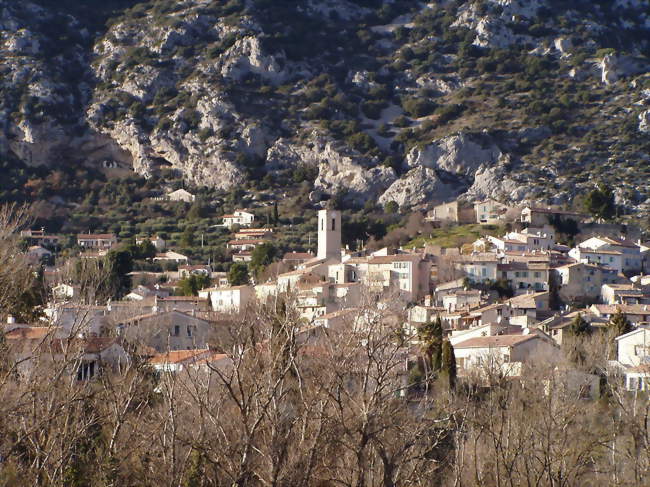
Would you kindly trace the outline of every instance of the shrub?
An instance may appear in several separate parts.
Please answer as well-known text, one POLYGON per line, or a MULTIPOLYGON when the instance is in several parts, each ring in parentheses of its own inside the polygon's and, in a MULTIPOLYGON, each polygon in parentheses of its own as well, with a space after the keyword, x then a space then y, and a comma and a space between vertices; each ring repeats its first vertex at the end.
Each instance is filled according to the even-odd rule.
POLYGON ((432 114, 437 105, 430 100, 421 98, 412 97, 402 100, 402 107, 407 113, 413 117, 418 118, 426 116, 432 114))

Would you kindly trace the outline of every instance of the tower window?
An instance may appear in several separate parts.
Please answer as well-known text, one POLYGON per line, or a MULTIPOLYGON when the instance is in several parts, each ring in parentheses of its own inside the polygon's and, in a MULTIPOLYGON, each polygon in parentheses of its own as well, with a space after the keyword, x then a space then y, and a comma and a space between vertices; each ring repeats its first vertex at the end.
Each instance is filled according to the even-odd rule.
POLYGON ((334 231, 335 231, 335 222, 336 222, 335 218, 332 218, 331 225, 331 230, 334 231))
POLYGON ((324 230, 324 219, 321 219, 321 230, 324 230))

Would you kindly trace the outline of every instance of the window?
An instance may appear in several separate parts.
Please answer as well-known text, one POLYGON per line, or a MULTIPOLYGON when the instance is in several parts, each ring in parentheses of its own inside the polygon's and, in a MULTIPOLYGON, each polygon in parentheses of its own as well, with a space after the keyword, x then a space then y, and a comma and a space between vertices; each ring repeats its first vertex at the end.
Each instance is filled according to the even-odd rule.
POLYGON ((90 379, 94 377, 95 373, 95 361, 90 362, 84 362, 79 366, 77 376, 77 380, 81 381, 90 379))
POLYGON ((331 223, 331 230, 334 231, 335 231, 335 224, 336 222, 335 218, 332 218, 331 223))
POLYGON ((321 219, 321 230, 324 230, 324 219, 321 219))
POLYGON ((173 336, 179 336, 180 334, 180 327, 179 325, 175 325, 174 328, 173 336))
POLYGON ((193 333, 192 334, 192 329, 193 327, 188 325, 187 328, 187 335, 188 337, 192 337, 193 333))
POLYGON ((541 272, 536 271, 534 274, 535 279, 536 278, 540 278, 541 276, 541 272))

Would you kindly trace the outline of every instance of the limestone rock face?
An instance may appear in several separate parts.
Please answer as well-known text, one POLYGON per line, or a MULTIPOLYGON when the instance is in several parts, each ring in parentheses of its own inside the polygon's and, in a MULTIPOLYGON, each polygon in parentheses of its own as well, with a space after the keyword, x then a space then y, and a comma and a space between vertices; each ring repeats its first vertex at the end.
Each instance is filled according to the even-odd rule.
POLYGON ((507 167, 511 162, 510 156, 502 156, 496 165, 490 166, 483 165, 476 171, 473 184, 464 195, 465 198, 471 200, 479 200, 487 198, 500 198, 505 200, 518 201, 532 198, 537 191, 534 184, 528 185, 513 179, 511 170, 507 167))
POLYGON ((438 203, 451 199, 459 194, 458 187, 443 182, 434 170, 422 166, 418 166, 411 170, 405 175, 396 181, 382 194, 378 200, 380 204, 384 205, 390 201, 395 201, 402 207, 408 207, 418 205, 424 203, 438 203))
POLYGON ((410 168, 421 166, 429 168, 442 170, 460 176, 472 176, 481 165, 490 165, 496 162, 501 155, 500 149, 488 139, 483 145, 467 134, 461 133, 432 142, 422 149, 414 148, 407 154, 406 165, 410 168))
POLYGON ((639 114, 639 125, 638 127, 639 131, 646 133, 650 133, 650 109, 648 109, 639 114))
POLYGON ((307 143, 301 144, 292 143, 286 139, 279 139, 267 152, 267 168, 272 169, 294 168, 300 165, 306 165, 318 168, 318 175, 314 183, 314 188, 320 193, 332 195, 342 191, 345 195, 345 199, 350 203, 356 205, 362 205, 369 199, 377 199, 396 179, 394 171, 390 168, 375 165, 377 161, 371 161, 355 152, 344 148, 338 143, 324 137, 313 134, 307 143))
POLYGON ((221 74, 225 77, 240 80, 249 74, 254 74, 274 83, 280 83, 286 78, 287 74, 284 70, 286 63, 283 55, 275 56, 264 52, 260 44, 260 38, 250 35, 236 41, 234 45, 230 47, 222 57, 220 61, 221 67, 221 74))

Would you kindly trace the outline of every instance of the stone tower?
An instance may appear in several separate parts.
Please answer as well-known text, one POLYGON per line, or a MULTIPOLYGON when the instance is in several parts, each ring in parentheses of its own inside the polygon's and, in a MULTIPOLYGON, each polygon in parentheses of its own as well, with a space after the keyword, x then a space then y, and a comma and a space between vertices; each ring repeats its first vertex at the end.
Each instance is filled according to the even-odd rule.
POLYGON ((341 216, 339 211, 328 209, 323 209, 318 212, 318 248, 317 259, 335 259, 339 261, 341 257, 341 216))

